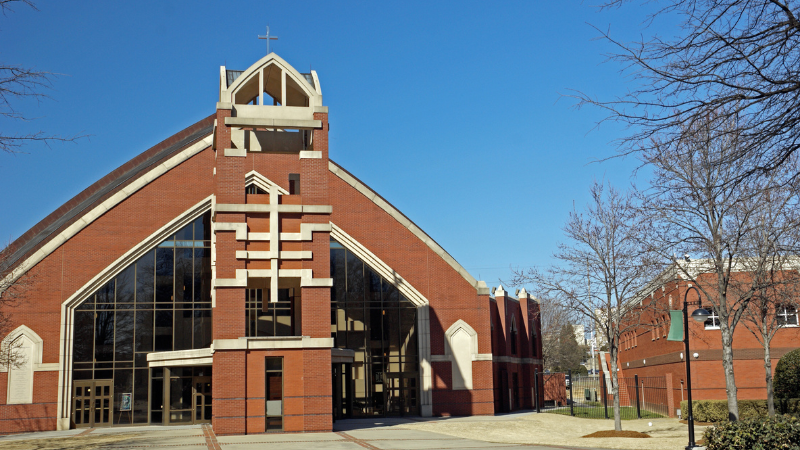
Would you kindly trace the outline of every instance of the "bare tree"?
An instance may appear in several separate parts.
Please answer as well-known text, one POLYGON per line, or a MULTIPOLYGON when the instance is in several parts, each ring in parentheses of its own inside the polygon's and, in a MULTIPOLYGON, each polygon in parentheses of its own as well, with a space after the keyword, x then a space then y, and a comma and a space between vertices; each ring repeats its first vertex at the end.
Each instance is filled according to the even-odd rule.
MULTIPOLYGON (((768 193, 758 215, 754 220, 757 224, 753 233, 748 236, 749 246, 756 258, 746 258, 743 262, 744 270, 753 274, 753 283, 756 287, 754 296, 742 317, 742 323, 756 338, 764 349, 764 364, 769 416, 775 415, 772 366, 771 361, 771 341, 782 327, 796 325, 797 319, 798 296, 800 292, 800 276, 798 272, 797 245, 800 240, 797 202, 798 186, 793 178, 789 183, 773 186, 768 193), (767 262, 760 271, 758 262, 761 258, 767 262)), ((793 156, 783 170, 792 173, 798 172, 795 167, 797 158, 793 156)), ((773 178, 780 173, 772 172, 773 178)))
POLYGON ((647 241, 652 251, 664 260, 673 259, 675 268, 681 277, 694 283, 718 316, 721 335, 722 359, 730 420, 738 420, 737 389, 734 374, 732 344, 735 327, 750 308, 751 301, 768 286, 769 273, 775 262, 775 249, 779 247, 788 230, 799 225, 792 209, 798 207, 796 194, 780 196, 776 193, 790 186, 792 175, 786 166, 772 172, 769 177, 746 177, 748 164, 731 162, 729 155, 740 151, 741 142, 736 131, 737 127, 728 114, 706 113, 704 122, 696 122, 682 132, 683 137, 678 141, 654 142, 654 147, 644 154, 644 160, 652 166, 654 173, 645 207, 650 213, 647 241), (675 254, 687 256, 675 259, 675 254))
MULTIPOLYGON (((19 305, 22 300, 24 290, 30 283, 32 276, 28 274, 22 275, 19 269, 9 269, 6 263, 8 257, 11 253, 6 245, 6 249, 0 250, 0 342, 12 331, 13 323, 11 317, 11 310, 19 305)), ((0 348, 0 366, 9 369, 16 369, 26 362, 22 353, 20 353, 21 341, 5 342, 0 348)))
POLYGON ((632 196, 595 182, 591 189, 592 201, 583 212, 572 211, 564 229, 568 242, 560 245, 554 256, 560 263, 544 271, 535 268, 515 272, 514 284, 533 283, 539 292, 543 292, 557 299, 577 314, 594 323, 595 330, 607 341, 610 360, 615 430, 621 430, 621 424, 617 364, 621 335, 638 328, 637 318, 644 307, 637 301, 632 301, 643 287, 643 283, 649 279, 651 266, 646 259, 646 254, 640 251, 639 236, 643 233, 640 212, 632 196))
MULTIPOLYGON (((726 159, 747 161, 748 169, 744 175, 769 171, 780 165, 800 147, 800 2, 793 0, 664 0, 648 22, 676 15, 682 17, 682 33, 668 40, 655 35, 633 43, 621 42, 601 30, 603 37, 616 46, 617 51, 609 57, 621 63, 636 85, 627 94, 613 99, 603 99, 581 92, 574 94, 580 105, 597 105, 609 112, 606 120, 619 121, 630 126, 631 134, 621 139, 623 153, 658 149, 658 144, 679 142, 686 131, 705 121, 704 115, 710 110, 722 111, 729 121, 737 121, 739 146, 725 155, 726 159)), ((618 7, 630 0, 608 0, 604 7, 618 7)))
POLYGON ((552 370, 559 351, 559 341, 558 336, 562 326, 570 324, 575 314, 571 314, 571 310, 555 299, 548 296, 544 296, 539 299, 538 320, 539 318, 541 326, 542 362, 544 368, 552 370))
MULTIPOLYGON (((24 99, 34 99, 38 101, 47 98, 46 91, 52 87, 52 79, 57 75, 51 72, 41 71, 16 65, 0 62, 0 117, 23 121, 32 120, 15 107, 15 102, 24 99)), ((0 151, 11 153, 18 153, 25 144, 32 142, 42 142, 48 145, 53 142, 72 142, 84 136, 67 136, 51 135, 41 131, 19 134, 0 131, 0 151)), ((0 0, 0 9, 4 16, 9 12, 13 12, 12 3, 20 3, 36 9, 34 4, 29 0, 0 0)))

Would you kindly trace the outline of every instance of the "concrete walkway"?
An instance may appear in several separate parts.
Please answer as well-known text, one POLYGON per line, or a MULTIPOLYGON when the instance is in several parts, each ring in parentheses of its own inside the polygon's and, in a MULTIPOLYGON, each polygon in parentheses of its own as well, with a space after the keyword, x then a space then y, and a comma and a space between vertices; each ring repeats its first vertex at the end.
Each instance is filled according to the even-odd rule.
MULTIPOLYGON (((407 428, 403 426, 428 421, 420 418, 410 419, 355 419, 336 422, 332 433, 265 434, 238 436, 215 436, 209 426, 168 426, 122 427, 43 432, 4 436, 0 436, 0 446, 3 450, 104 449, 222 450, 243 450, 250 449, 301 450, 317 449, 346 450, 378 449, 382 450, 495 449, 563 450, 568 449, 584 449, 588 447, 546 446, 496 443, 407 428)), ((515 419, 510 415, 479 419, 503 421, 515 419)), ((468 422, 471 418, 459 418, 468 422)))

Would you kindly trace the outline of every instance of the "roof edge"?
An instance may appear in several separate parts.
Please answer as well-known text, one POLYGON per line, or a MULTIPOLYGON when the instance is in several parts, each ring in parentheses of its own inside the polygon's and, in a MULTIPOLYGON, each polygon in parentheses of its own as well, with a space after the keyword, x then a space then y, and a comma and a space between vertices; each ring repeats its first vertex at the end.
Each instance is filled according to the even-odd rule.
POLYGON ((329 159, 329 171, 357 190, 396 220, 430 248, 433 252, 437 254, 467 281, 473 288, 479 289, 478 281, 446 251, 432 238, 389 202, 345 169, 340 166, 333 161, 329 159))
POLYGON ((45 245, 52 237, 57 236, 59 231, 64 229, 78 221, 84 212, 90 211, 92 207, 106 199, 147 172, 149 168, 153 167, 173 154, 186 148, 207 136, 213 131, 214 121, 216 114, 212 114, 157 144, 133 158, 97 181, 66 202, 27 231, 14 241, 2 252, 6 256, 0 258, 0 273, 5 273, 17 267, 22 261, 45 245))

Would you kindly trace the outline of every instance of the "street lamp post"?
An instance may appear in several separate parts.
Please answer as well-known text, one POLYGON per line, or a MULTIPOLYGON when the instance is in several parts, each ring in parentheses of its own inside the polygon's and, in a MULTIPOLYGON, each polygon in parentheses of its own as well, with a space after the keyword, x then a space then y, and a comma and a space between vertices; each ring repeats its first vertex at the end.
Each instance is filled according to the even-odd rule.
MULTIPOLYGON (((688 413, 687 420, 688 424, 689 440, 688 444, 684 449, 691 450, 697 447, 695 442, 693 413, 692 404, 692 390, 691 379, 690 358, 688 308, 689 303, 687 299, 689 291, 693 289, 697 292, 698 298, 697 302, 691 302, 691 304, 701 306, 700 291, 695 287, 689 284, 685 292, 683 305, 684 335, 684 340, 685 350, 684 357, 686 365, 687 392, 688 394, 688 413)), ((701 307, 692 312, 691 317, 696 320, 704 322, 709 317, 710 313, 701 307)))

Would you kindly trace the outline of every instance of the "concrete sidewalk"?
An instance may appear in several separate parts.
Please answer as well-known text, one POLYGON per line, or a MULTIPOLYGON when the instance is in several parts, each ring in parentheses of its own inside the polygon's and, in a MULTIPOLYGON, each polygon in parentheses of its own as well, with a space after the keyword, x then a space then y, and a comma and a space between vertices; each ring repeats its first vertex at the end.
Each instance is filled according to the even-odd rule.
MULTIPOLYGON (((342 450, 378 449, 382 450, 499 449, 563 450, 568 449, 599 449, 584 444, 595 444, 591 440, 579 446, 562 444, 558 438, 563 425, 547 430, 537 430, 549 434, 551 439, 543 445, 532 445, 531 442, 498 442, 490 436, 482 437, 453 435, 453 430, 463 430, 492 428, 501 429, 516 426, 521 423, 532 425, 527 419, 530 413, 483 417, 439 418, 386 418, 345 420, 334 423, 334 433, 265 434, 234 436, 215 436, 209 425, 185 426, 159 426, 103 428, 33 433, 0 437, 0 447, 4 450, 95 449, 107 449, 222 450, 270 449, 281 450, 300 450, 319 449, 342 450), (446 430, 448 434, 437 432, 438 428, 446 430)), ((631 441, 649 441, 652 439, 634 439, 631 441)))

